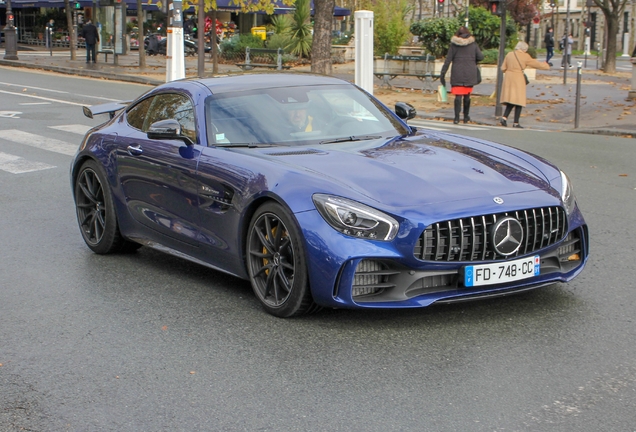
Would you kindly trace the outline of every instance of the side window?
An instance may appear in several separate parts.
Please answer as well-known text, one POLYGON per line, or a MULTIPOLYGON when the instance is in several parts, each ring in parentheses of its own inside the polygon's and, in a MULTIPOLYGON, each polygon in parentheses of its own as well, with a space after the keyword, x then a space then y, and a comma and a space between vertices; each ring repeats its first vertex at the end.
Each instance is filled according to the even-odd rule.
POLYGON ((147 112, 153 98, 152 97, 144 100, 139 103, 127 112, 126 117, 128 124, 134 128, 142 131, 147 112))
POLYGON ((196 142, 196 130, 193 106, 189 98, 183 95, 177 94, 161 94, 154 97, 146 115, 142 130, 147 131, 150 126, 154 123, 161 120, 172 119, 177 120, 181 126, 182 134, 196 142))

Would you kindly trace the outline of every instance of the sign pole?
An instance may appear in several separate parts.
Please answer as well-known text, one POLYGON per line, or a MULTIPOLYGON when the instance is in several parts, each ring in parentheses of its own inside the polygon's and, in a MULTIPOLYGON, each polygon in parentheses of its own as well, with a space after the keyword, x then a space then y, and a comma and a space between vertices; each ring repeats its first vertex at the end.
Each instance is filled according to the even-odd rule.
POLYGON ((11 0, 7 0, 6 9, 6 26, 4 27, 5 39, 5 53, 4 60, 18 60, 17 51, 17 42, 16 29, 14 25, 14 16, 11 5, 11 0))

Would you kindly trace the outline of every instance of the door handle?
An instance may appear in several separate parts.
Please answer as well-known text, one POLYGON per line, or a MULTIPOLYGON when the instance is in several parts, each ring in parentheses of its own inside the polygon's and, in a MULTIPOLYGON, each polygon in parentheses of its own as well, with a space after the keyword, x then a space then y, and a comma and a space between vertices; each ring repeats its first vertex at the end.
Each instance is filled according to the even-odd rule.
POLYGON ((143 151, 140 145, 136 144, 137 145, 129 145, 127 148, 127 152, 132 156, 137 156, 142 154, 144 152, 143 151))

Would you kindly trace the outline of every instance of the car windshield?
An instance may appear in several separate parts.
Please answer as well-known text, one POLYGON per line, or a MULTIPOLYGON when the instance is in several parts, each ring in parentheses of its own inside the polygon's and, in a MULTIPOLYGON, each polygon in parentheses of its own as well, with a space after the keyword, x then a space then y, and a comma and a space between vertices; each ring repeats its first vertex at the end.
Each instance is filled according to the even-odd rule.
POLYGON ((216 94, 206 98, 206 115, 209 145, 283 145, 322 144, 399 136, 408 134, 409 130, 377 101, 355 87, 350 85, 326 85, 316 86, 270 88, 254 90, 216 94))

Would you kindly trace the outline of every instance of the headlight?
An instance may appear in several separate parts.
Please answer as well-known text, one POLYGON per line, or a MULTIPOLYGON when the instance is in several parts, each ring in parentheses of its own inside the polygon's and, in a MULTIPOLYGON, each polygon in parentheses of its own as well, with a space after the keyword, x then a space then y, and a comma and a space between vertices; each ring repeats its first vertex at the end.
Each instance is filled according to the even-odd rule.
POLYGON ((338 231, 344 234, 352 237, 385 241, 390 241, 396 236, 399 225, 397 221, 391 217, 377 210, 363 204, 354 201, 339 197, 322 194, 314 194, 313 199, 314 203, 318 211, 329 225, 338 231))
POLYGON ((565 173, 561 170, 561 179, 562 183, 561 190, 561 197, 568 215, 572 212, 575 206, 576 199, 573 191, 571 183, 569 179, 565 173))

